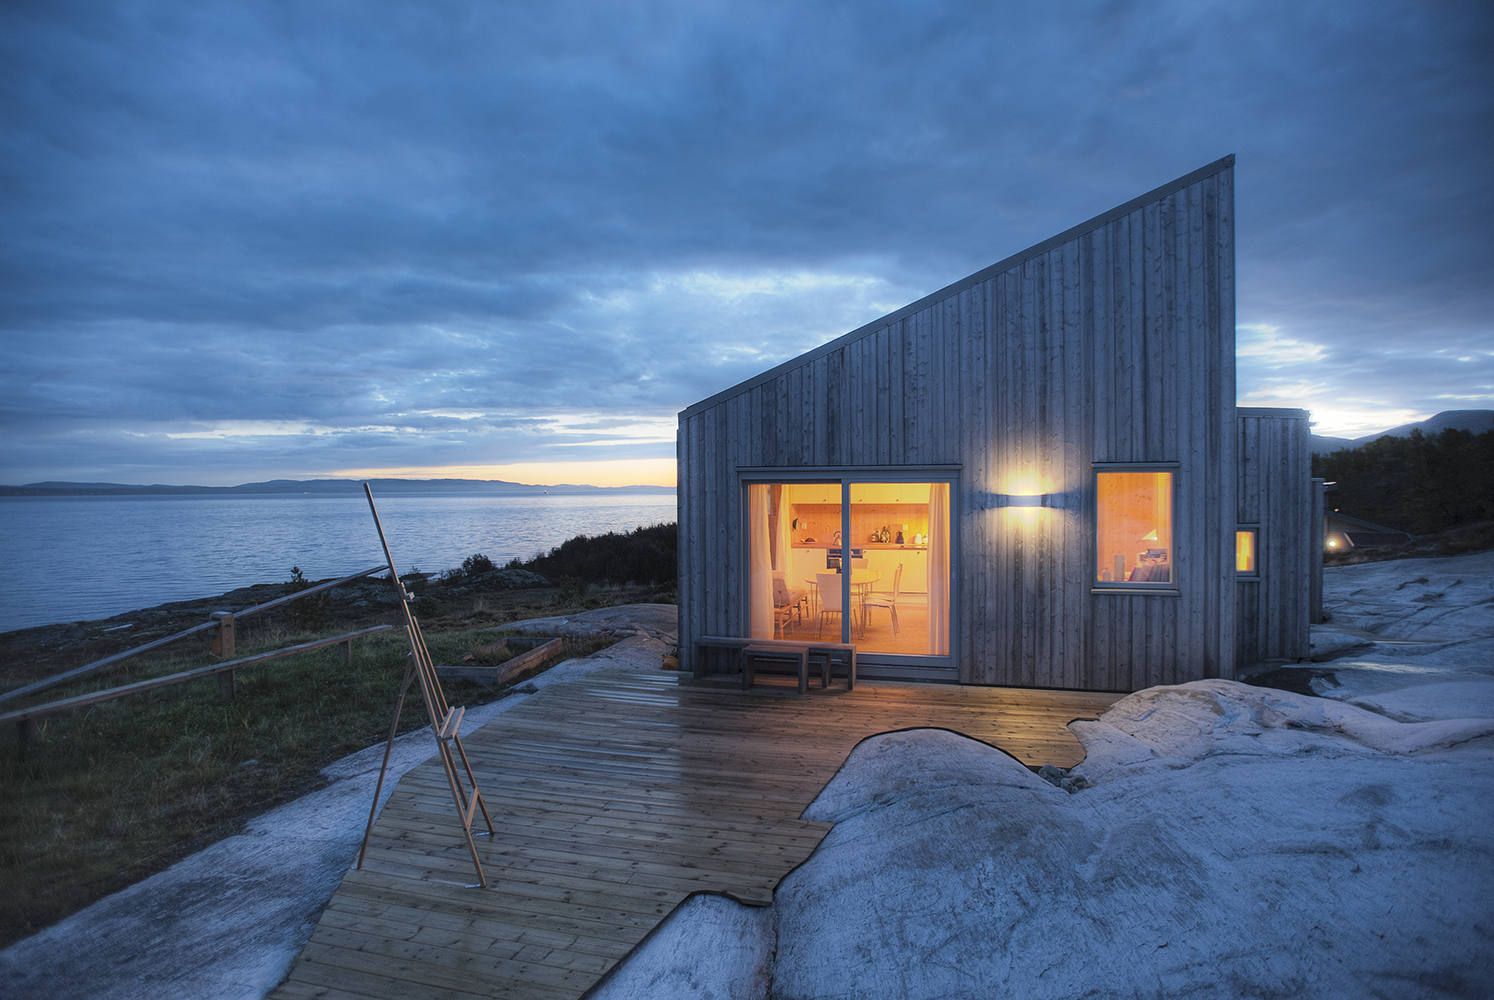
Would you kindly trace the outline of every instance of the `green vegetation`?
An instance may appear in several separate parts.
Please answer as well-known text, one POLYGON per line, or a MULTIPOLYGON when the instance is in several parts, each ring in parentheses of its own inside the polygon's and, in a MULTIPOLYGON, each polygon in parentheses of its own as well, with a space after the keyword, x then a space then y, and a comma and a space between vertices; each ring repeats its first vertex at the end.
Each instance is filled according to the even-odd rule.
POLYGON ((677 524, 670 524, 642 527, 626 533, 609 532, 599 536, 578 536, 527 562, 511 561, 508 567, 525 569, 558 581, 564 578, 573 579, 572 589, 600 583, 623 584, 673 584, 677 579, 677 524))
POLYGON ((494 570, 495 566, 487 555, 480 553, 476 553, 463 560, 461 567, 462 574, 469 578, 475 577, 494 570))
POLYGON ((1475 435, 1463 430, 1449 429, 1430 437, 1415 429, 1406 437, 1383 437, 1355 449, 1346 449, 1313 457, 1312 474, 1338 483, 1338 490, 1328 496, 1328 508, 1417 535, 1435 534, 1494 520, 1494 430, 1475 435))
MULTIPOLYGON (((297 600, 290 605, 292 618, 297 625, 303 628, 315 628, 325 622, 328 600, 327 594, 323 593, 297 600)), ((291 579, 285 582, 284 586, 286 594, 298 593, 314 586, 313 581, 307 580, 299 566, 293 566, 291 579)))
MULTIPOLYGON (((240 670, 233 702, 220 702, 215 679, 190 681, 44 718, 40 742, 23 754, 12 732, 0 746, 0 894, 0 946, 23 937, 240 829, 248 818, 325 783, 318 772, 330 763, 386 737, 408 649, 401 629, 355 642, 352 667, 343 666, 336 646, 240 670)), ((475 592, 469 587, 451 591, 436 582, 423 590, 415 605, 435 662, 451 663, 502 634, 493 630, 505 621, 584 610, 553 588, 475 592)), ((312 628, 296 604, 238 622, 236 655, 245 656, 380 623, 399 625, 398 608, 375 601, 389 582, 371 581, 338 601, 329 597, 312 628)), ((25 702, 37 704, 216 662, 204 633, 99 677, 53 689, 25 702)), ((0 687, 11 688, 114 651, 93 639, 66 660, 39 641, 19 646, 13 632, 0 676, 0 687)), ((462 681, 445 684, 451 702, 470 706, 500 698, 507 690, 462 681)), ((588 598, 586 606, 665 598, 668 593, 610 588, 588 598)), ((416 693, 406 702, 402 732, 427 724, 416 693)), ((609 642, 567 639, 563 658, 588 655, 609 642)), ((296 569, 285 589, 303 590, 312 584, 296 569)), ((201 620, 200 615, 186 622, 161 622, 162 635, 201 620)))
MULTIPOLYGON (((24 753, 12 737, 0 742, 0 885, 0 946, 29 934, 242 828, 247 818, 323 784, 321 768, 386 737, 408 649, 402 629, 356 642, 351 667, 342 666, 337 646, 240 670, 235 700, 222 703, 215 679, 192 681, 44 718, 39 742, 24 753)), ((503 623, 627 603, 672 603, 675 599, 676 529, 668 525, 573 539, 526 563, 509 564, 544 576, 509 579, 481 552, 436 577, 412 567, 402 578, 436 663, 451 663, 495 640, 503 623)), ((183 602, 104 622, 61 625, 7 634, 1 643, 0 689, 10 689, 202 622, 206 608, 254 604, 315 585, 297 565, 284 585, 246 588, 240 600, 183 602)), ((387 581, 364 579, 237 622, 236 655, 245 656, 379 624, 402 624, 387 581)), ((203 633, 95 678, 50 690, 23 703, 37 704, 217 662, 203 633)), ((471 706, 502 697, 506 691, 463 682, 446 684, 450 701, 471 706)), ((402 732, 427 724, 417 695, 406 704, 402 732)), ((588 655, 608 642, 567 640, 564 657, 588 655)), ((493 664, 495 656, 478 653, 476 663, 493 664)))

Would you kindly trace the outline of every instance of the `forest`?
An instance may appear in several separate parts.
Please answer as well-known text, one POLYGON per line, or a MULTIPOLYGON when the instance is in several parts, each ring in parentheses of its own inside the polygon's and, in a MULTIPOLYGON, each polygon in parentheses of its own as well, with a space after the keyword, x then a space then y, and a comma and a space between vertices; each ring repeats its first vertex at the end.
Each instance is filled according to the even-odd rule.
POLYGON ((594 536, 577 536, 527 562, 514 561, 511 565, 538 573, 553 580, 571 578, 585 583, 648 584, 674 583, 677 573, 677 525, 672 522, 622 533, 612 532, 594 536))
POLYGON ((1427 535, 1494 519, 1494 430, 1477 434, 1449 428, 1431 436, 1414 429, 1407 437, 1386 436, 1361 446, 1313 456, 1312 475, 1338 484, 1337 490, 1327 496, 1327 508, 1416 535, 1427 535))

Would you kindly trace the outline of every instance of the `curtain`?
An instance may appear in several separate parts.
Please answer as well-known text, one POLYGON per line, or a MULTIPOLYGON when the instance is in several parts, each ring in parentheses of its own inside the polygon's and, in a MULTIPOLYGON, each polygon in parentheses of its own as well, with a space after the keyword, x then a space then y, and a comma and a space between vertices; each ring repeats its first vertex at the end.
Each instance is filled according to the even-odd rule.
MULTIPOLYGON (((790 568, 792 537, 788 487, 776 485, 770 488, 777 494, 775 501, 777 517, 774 538, 775 544, 773 566, 775 570, 787 572, 790 568)), ((793 580, 788 580, 789 584, 793 586, 793 580)))
POLYGON ((930 489, 929 508, 928 587, 928 612, 929 654, 934 655, 949 655, 949 649, 950 534, 949 525, 950 490, 948 483, 932 483, 930 489))
POLYGON ((749 517, 750 599, 750 638, 772 639, 774 635, 774 618, 769 515, 769 486, 765 485, 749 485, 749 517))

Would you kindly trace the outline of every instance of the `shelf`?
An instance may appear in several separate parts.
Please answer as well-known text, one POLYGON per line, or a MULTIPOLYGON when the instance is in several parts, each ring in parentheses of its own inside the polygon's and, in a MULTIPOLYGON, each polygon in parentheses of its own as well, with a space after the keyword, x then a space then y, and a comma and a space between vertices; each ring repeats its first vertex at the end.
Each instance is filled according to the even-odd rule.
MULTIPOLYGON (((900 551, 926 551, 929 546, 908 544, 900 545, 893 543, 871 543, 853 543, 850 548, 861 550, 883 551, 887 550, 900 551)), ((791 547, 795 549, 821 549, 830 550, 839 549, 845 546, 830 543, 822 543, 818 542, 807 544, 799 542, 793 542, 791 547)))

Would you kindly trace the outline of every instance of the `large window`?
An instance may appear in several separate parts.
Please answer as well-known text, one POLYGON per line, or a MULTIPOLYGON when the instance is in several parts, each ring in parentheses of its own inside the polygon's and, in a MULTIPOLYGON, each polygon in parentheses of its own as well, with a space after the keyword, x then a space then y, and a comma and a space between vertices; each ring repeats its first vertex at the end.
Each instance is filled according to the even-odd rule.
POLYGON ((825 639, 857 642, 858 652, 924 657, 949 655, 951 554, 949 482, 866 482, 828 481, 816 483, 760 483, 747 485, 749 618, 752 638, 825 639))
POLYGON ((1097 553, 1095 579, 1097 586, 1124 588, 1134 585, 1169 586, 1175 584, 1173 540, 1173 472, 1159 470, 1126 470, 1122 471, 1096 471, 1097 553))

